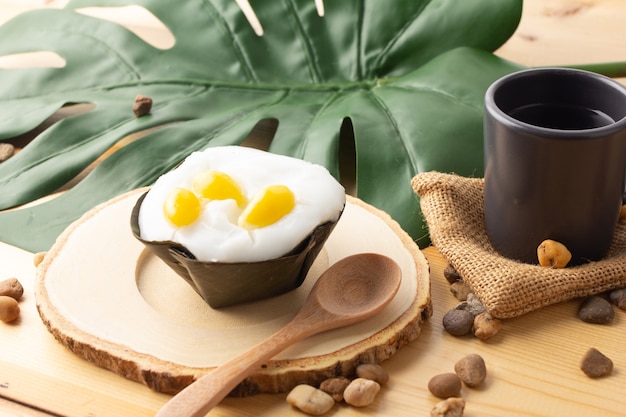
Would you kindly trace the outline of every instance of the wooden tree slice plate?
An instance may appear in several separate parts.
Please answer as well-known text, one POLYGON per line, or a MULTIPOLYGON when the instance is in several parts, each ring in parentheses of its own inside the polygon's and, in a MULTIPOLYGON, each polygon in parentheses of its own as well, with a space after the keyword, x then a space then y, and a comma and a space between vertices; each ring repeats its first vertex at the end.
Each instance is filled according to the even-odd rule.
POLYGON ((142 383, 159 392, 175 393, 228 359, 250 348, 286 324, 299 308, 315 281, 324 270, 338 260, 355 253, 376 252, 392 257, 401 266, 403 277, 400 289, 392 302, 378 315, 361 323, 315 336, 291 347, 270 361, 235 389, 231 395, 249 395, 262 392, 286 392, 299 383, 316 384, 330 376, 351 376, 359 363, 380 363, 419 335, 422 322, 432 314, 430 295, 429 268, 426 259, 410 237, 385 213, 355 198, 348 197, 344 213, 300 288, 271 299, 213 310, 179 277, 132 236, 129 224, 132 207, 145 188, 125 194, 95 208, 74 223, 59 237, 38 268, 35 291, 39 313, 46 326, 59 342, 83 358, 122 376, 142 383))

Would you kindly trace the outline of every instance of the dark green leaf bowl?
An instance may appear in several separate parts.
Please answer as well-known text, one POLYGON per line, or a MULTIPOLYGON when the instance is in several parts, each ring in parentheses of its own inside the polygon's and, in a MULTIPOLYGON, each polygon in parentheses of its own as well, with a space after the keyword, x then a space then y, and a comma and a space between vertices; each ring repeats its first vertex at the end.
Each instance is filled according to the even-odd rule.
POLYGON ((133 235, 188 283, 203 299, 211 308, 219 308, 268 298, 283 294, 298 288, 303 282, 310 268, 338 221, 324 223, 315 228, 310 235, 289 252, 278 258, 255 262, 209 262, 197 260, 194 255, 181 244, 171 241, 147 241, 141 238, 138 220, 141 205, 147 193, 144 193, 138 200, 131 213, 131 227, 133 235))

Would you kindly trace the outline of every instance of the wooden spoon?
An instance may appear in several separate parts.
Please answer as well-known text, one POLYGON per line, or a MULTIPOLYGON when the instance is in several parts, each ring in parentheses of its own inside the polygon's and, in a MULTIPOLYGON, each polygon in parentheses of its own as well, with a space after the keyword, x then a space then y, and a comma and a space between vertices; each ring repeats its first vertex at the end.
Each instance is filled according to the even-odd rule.
POLYGON ((379 312, 393 299, 399 288, 402 273, 397 263, 390 258, 379 254, 365 253, 350 256, 340 260, 323 273, 313 287, 303 306, 296 316, 286 325, 267 339, 244 353, 230 360, 188 386, 166 403, 156 417, 202 417, 225 397, 246 377, 258 370, 263 363, 292 344, 317 333, 353 324, 372 316, 379 312))

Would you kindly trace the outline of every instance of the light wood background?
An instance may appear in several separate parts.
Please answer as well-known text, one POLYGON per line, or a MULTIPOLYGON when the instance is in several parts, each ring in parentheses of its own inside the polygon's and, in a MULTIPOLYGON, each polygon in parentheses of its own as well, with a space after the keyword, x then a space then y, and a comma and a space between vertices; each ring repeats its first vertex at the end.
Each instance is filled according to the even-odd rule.
MULTIPOLYGON (((465 417, 490 416, 622 416, 626 414, 626 348, 626 312, 618 311, 612 325, 592 325, 581 322, 575 315, 580 301, 573 301, 549 307, 505 322, 500 334, 485 343, 473 338, 455 338, 442 331, 442 315, 456 304, 442 275, 446 263, 433 247, 424 251, 431 264, 432 296, 435 314, 426 324, 420 337, 383 364, 392 377, 371 407, 360 409, 339 405, 328 415, 335 417, 366 416, 426 416, 438 400, 427 392, 427 382, 435 374, 452 371, 454 362, 468 353, 479 353, 486 359, 489 375, 483 387, 476 389, 463 389, 462 394, 467 402, 465 417), (581 357, 589 347, 596 347, 614 360, 615 369, 611 377, 596 380, 588 379, 578 368, 581 357)), ((0 324, 0 416, 70 416, 75 417, 134 416, 152 416, 168 397, 96 367, 76 357, 52 339, 38 317, 31 290, 34 273, 31 254, 0 243, 0 278, 19 277, 26 287, 20 322, 12 325, 0 324)), ((522 21, 516 33, 496 54, 527 66, 564 65, 626 60, 626 3, 622 0, 525 0, 522 21)), ((300 414, 285 403, 284 394, 239 398, 228 398, 209 415, 227 417, 293 416, 300 414)), ((31 7, 57 7, 64 2, 37 0, 0 0, 0 22, 31 7)), ((128 23, 140 33, 158 37, 162 34, 152 23, 127 15, 128 23)), ((22 57, 0 58, 0 66, 21 65, 22 57)))

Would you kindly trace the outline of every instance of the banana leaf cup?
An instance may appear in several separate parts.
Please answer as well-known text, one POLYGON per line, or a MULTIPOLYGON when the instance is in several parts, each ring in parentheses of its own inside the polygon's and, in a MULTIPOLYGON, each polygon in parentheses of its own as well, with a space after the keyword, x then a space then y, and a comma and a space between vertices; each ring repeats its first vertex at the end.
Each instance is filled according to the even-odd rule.
POLYGON ((139 198, 132 211, 131 218, 131 229, 134 236, 189 284, 211 308, 219 308, 268 298, 283 294, 298 288, 303 282, 310 268, 341 216, 335 222, 327 222, 316 227, 311 234, 285 255, 269 260, 254 262, 208 262, 199 260, 181 244, 171 241, 147 241, 142 239, 138 222, 140 208, 147 192, 139 198))

